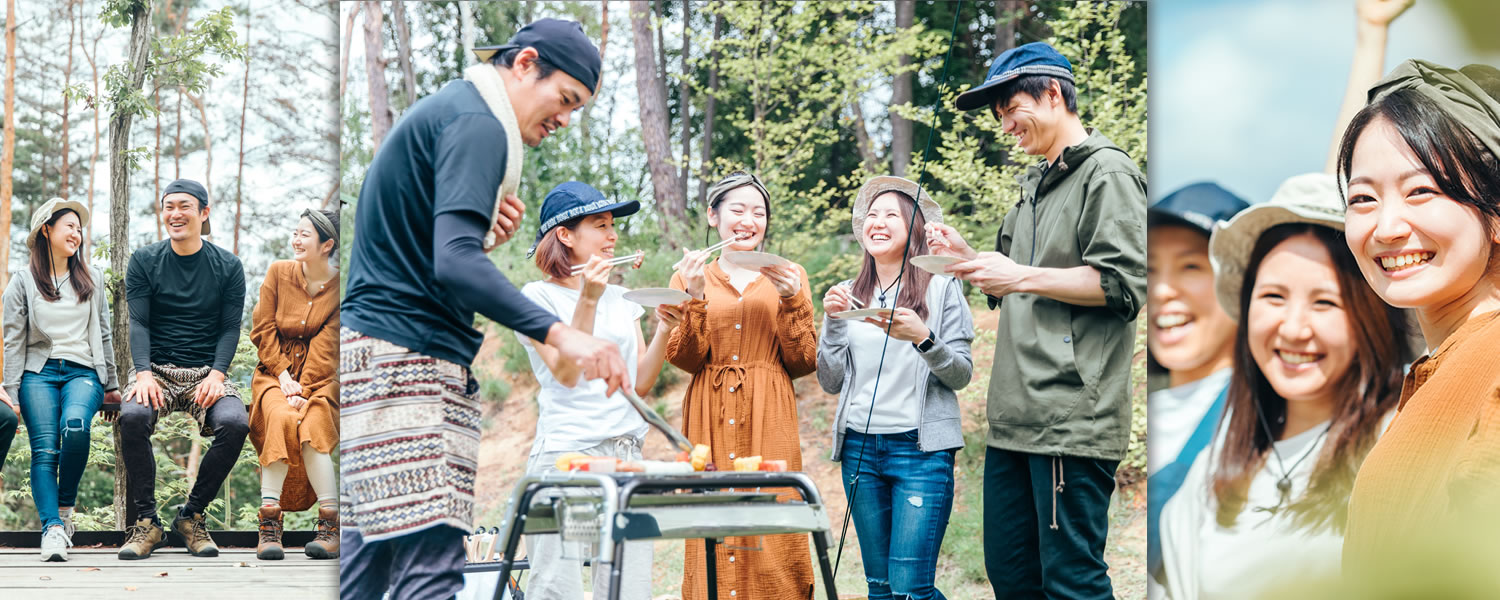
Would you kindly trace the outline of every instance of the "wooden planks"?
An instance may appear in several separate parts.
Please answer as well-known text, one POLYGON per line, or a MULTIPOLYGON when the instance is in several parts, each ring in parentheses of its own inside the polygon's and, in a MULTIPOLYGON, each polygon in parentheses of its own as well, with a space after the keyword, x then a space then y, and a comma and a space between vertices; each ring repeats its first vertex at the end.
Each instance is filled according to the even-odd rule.
POLYGON ((162 547, 145 560, 125 561, 116 558, 117 548, 73 548, 67 562, 42 563, 35 548, 0 548, 0 586, 6 599, 57 597, 64 591, 97 591, 95 598, 186 598, 200 595, 220 599, 242 598, 263 600, 267 598, 330 599, 338 597, 338 560, 311 560, 297 550, 290 551, 282 561, 261 561, 256 559, 253 549, 223 548, 217 558, 192 557, 182 548, 162 547))

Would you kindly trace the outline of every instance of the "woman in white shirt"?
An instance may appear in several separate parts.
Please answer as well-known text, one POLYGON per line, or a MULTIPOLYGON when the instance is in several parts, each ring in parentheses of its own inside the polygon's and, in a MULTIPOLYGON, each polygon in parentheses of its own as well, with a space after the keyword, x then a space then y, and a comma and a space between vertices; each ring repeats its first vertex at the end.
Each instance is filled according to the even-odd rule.
MULTIPOLYGON (((653 387, 664 363, 666 341, 680 314, 668 307, 657 310, 659 323, 648 347, 639 323, 645 309, 623 298, 624 287, 606 284, 612 269, 605 261, 615 256, 617 236, 613 219, 635 213, 640 209, 639 201, 612 202, 586 183, 568 182, 555 187, 546 197, 540 210, 542 223, 532 252, 537 266, 548 278, 525 285, 521 292, 578 330, 618 344, 627 365, 633 366, 630 383, 637 395, 645 395, 653 387), (573 273, 573 265, 585 265, 579 273, 573 273)), ((527 465, 528 474, 554 471, 556 459, 566 453, 634 460, 641 459, 641 444, 649 426, 619 392, 607 397, 604 380, 581 380, 581 370, 547 346, 533 344, 528 338, 518 335, 528 354, 531 368, 539 383, 537 432, 527 465)), ((557 535, 534 535, 526 537, 532 573, 526 592, 527 598, 575 600, 583 598, 579 550, 564 552, 563 543, 557 535)), ((650 598, 652 546, 649 542, 627 542, 624 560, 621 598, 632 599, 650 598)), ((593 575, 594 598, 606 594, 609 576, 599 568, 593 575)))
POLYGON ((1159 575, 1169 597, 1179 599, 1259 598, 1268 590, 1307 579, 1337 575, 1348 501, 1358 465, 1373 445, 1400 394, 1403 366, 1409 358, 1406 315, 1382 302, 1366 284, 1343 240, 1343 204, 1332 175, 1311 173, 1286 180, 1269 202, 1246 209, 1216 232, 1210 242, 1219 303, 1239 324, 1224 418, 1208 451, 1199 455, 1179 490, 1163 510, 1160 526, 1163 572, 1159 575))
POLYGON ((74 529, 72 518, 79 483, 88 460, 92 419, 106 402, 118 406, 120 396, 110 335, 111 320, 105 293, 87 263, 88 209, 78 202, 54 198, 35 211, 26 244, 30 251, 29 268, 16 273, 4 293, 4 378, 26 424, 33 459, 30 470, 32 494, 42 526, 42 560, 65 561, 74 529))

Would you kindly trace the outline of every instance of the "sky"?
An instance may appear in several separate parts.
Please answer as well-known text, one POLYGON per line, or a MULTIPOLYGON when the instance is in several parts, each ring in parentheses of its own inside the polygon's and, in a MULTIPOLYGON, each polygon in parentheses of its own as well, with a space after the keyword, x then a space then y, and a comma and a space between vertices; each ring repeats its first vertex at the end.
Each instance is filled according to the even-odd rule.
MULTIPOLYGON (((1295 174, 1322 171, 1333 137, 1333 129, 1353 53, 1355 17, 1353 0, 1259 0, 1252 2, 1225 0, 1155 0, 1149 3, 1150 45, 1150 194, 1152 202, 1183 186, 1198 181, 1215 181, 1253 203, 1267 201, 1281 181, 1295 174)), ((1455 67, 1473 63, 1500 65, 1500 53, 1475 50, 1467 45, 1445 3, 1419 0, 1391 25, 1383 73, 1408 58, 1420 58, 1455 67)))

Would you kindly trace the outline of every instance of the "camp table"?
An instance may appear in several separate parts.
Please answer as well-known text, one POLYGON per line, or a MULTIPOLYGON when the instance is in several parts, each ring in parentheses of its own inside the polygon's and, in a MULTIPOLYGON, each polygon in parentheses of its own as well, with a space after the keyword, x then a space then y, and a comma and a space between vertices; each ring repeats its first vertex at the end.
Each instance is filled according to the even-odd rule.
POLYGON ((800 472, 698 472, 690 474, 602 473, 576 471, 527 475, 517 482, 508 501, 496 548, 502 554, 497 566, 482 565, 483 570, 499 569, 499 577, 493 598, 500 600, 515 563, 514 557, 522 534, 560 534, 564 540, 599 544, 591 565, 609 570, 609 600, 619 600, 624 543, 629 540, 704 539, 709 600, 718 600, 716 546, 723 537, 800 533, 811 534, 827 600, 838 600, 828 550, 831 536, 828 516, 813 481, 800 472), (758 491, 764 487, 791 487, 800 492, 803 501, 777 502, 774 493, 758 491), (549 501, 534 502, 541 492, 571 492, 549 501), (587 489, 598 493, 577 494, 587 489))

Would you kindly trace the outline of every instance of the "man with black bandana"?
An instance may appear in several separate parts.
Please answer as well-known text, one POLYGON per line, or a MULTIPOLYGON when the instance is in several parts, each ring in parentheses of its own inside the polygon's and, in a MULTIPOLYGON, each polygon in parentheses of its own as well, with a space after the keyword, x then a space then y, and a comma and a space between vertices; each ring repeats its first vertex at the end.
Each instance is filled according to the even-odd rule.
POLYGON ((166 186, 161 200, 161 218, 169 238, 137 250, 130 259, 125 282, 130 321, 130 342, 136 379, 127 385, 119 419, 122 451, 134 512, 119 559, 144 559, 165 540, 155 504, 155 459, 150 439, 159 418, 176 411, 189 412, 199 425, 201 434, 215 439, 201 461, 191 493, 171 524, 194 556, 216 556, 219 551, 206 530, 203 511, 212 501, 237 460, 248 431, 247 411, 237 388, 225 378, 238 343, 244 306, 245 280, 241 262, 233 253, 201 239, 210 232, 208 191, 196 181, 179 179, 166 186))
POLYGON ((597 87, 601 65, 598 51, 575 22, 546 19, 525 26, 505 45, 475 49, 481 63, 469 67, 462 77, 413 105, 382 142, 363 180, 355 217, 357 235, 352 245, 347 291, 341 310, 341 515, 343 519, 341 597, 450 598, 463 587, 463 536, 472 525, 481 410, 471 364, 484 338, 473 325, 476 312, 552 348, 582 367, 587 379, 605 378, 611 394, 628 379, 619 347, 570 327, 522 295, 484 254, 516 233, 524 208, 516 196, 524 144, 534 146, 570 121, 572 113, 590 100, 597 87))

